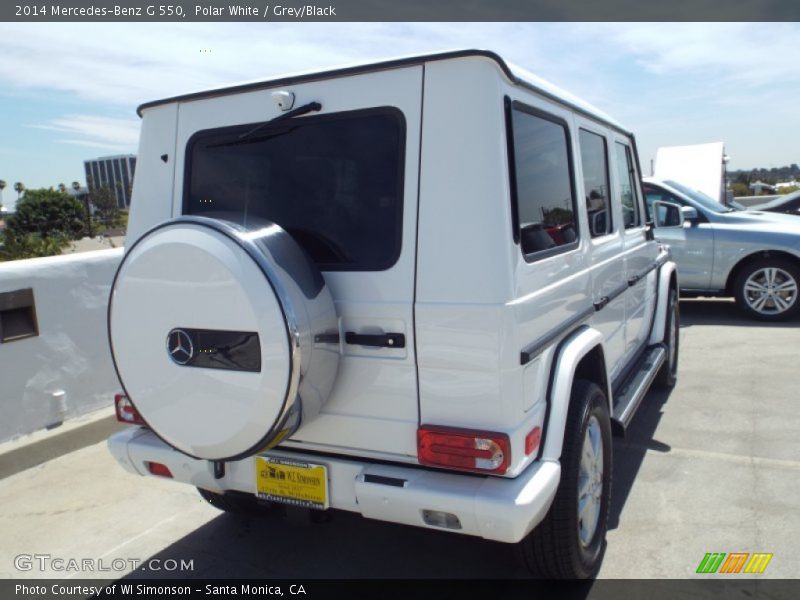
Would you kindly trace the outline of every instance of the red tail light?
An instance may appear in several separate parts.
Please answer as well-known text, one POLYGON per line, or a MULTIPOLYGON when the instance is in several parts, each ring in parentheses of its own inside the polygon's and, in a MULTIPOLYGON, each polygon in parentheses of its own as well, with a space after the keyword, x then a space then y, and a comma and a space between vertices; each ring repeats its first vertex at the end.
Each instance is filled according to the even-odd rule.
POLYGON ((525 452, 526 456, 532 454, 539 446, 541 439, 541 428, 537 426, 526 435, 525 440, 525 452))
POLYGON ((132 424, 145 425, 144 421, 127 396, 123 393, 119 393, 114 395, 114 398, 116 417, 119 422, 127 424, 132 424))
POLYGON ((153 475, 171 478, 173 477, 168 467, 162 463, 150 462, 145 462, 149 472, 153 475))
POLYGON ((418 457, 421 464, 483 473, 504 474, 509 466, 511 457, 509 439, 506 434, 444 427, 422 426, 417 431, 418 457))

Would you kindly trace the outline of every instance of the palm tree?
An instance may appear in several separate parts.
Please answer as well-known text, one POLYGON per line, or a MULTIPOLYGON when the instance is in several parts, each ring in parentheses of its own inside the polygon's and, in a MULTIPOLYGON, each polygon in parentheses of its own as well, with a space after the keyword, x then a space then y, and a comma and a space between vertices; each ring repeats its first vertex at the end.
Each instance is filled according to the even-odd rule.
POLYGON ((20 197, 25 188, 24 184, 21 182, 16 182, 14 185, 14 189, 18 194, 18 201, 20 197))
POLYGON ((58 186, 58 190, 63 193, 65 193, 67 188, 66 189, 66 185, 64 183, 60 183, 58 186))
POLYGON ((0 210, 1 210, 3 206, 2 199, 2 193, 6 186, 7 185, 5 180, 0 180, 0 210))

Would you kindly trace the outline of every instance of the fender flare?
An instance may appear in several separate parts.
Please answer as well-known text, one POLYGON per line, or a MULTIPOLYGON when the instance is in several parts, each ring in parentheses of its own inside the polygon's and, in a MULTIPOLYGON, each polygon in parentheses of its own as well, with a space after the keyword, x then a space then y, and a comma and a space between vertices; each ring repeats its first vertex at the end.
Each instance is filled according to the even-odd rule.
MULTIPOLYGON (((559 461, 562 453, 563 439, 570 402, 573 383, 578 364, 590 352, 599 346, 602 350, 603 337, 601 333, 588 325, 584 325, 562 341, 557 348, 551 367, 548 401, 548 417, 546 421, 546 430, 544 443, 540 459, 545 460, 559 461)), ((605 389, 609 404, 611 401, 611 390, 605 389)), ((605 363, 606 382, 610 381, 605 363)))
POLYGON ((651 332, 648 344, 654 344, 662 342, 665 338, 666 314, 669 295, 670 283, 671 278, 674 276, 676 280, 676 290, 680 289, 678 284, 676 263, 671 260, 667 260, 659 269, 657 274, 658 280, 657 290, 658 294, 656 309, 651 332))

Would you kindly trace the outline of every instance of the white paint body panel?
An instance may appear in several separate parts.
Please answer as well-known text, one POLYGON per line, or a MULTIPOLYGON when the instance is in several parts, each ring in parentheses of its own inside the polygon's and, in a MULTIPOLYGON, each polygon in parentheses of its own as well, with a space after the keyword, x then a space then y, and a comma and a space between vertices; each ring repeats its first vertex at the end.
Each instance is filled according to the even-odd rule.
MULTIPOLYGON (((644 239, 644 228, 590 240, 581 173, 578 131, 580 123, 606 136, 610 152, 616 139, 632 140, 614 123, 588 105, 538 81, 542 93, 511 81, 493 59, 475 55, 279 87, 295 93, 297 106, 317 99, 324 113, 382 106, 398 107, 406 121, 402 254, 394 266, 382 272, 323 272, 336 306, 340 339, 347 331, 396 332, 406 335, 406 348, 378 349, 339 344, 340 364, 333 391, 319 414, 274 452, 304 457, 303 450, 323 451, 331 474, 332 506, 386 520, 422 526, 420 509, 457 509, 466 533, 504 541, 519 541, 545 514, 558 484, 561 442, 575 370, 581 358, 599 347, 604 353, 609 402, 612 379, 628 367, 647 341, 655 308, 655 271, 644 277, 639 287, 627 288, 596 314, 592 304, 647 268, 658 256, 658 243, 644 239), (555 116, 568 125, 572 149, 579 241, 575 249, 528 263, 512 237, 511 186, 506 138, 505 97, 555 116), (423 424, 507 433, 511 443, 511 461, 506 477, 471 477, 416 469, 416 430, 423 424), (364 483, 363 474, 371 471, 397 474, 413 483, 401 489, 364 483), (543 459, 525 451, 525 437, 537 427, 547 430, 543 459), (521 357, 521 350, 543 340, 528 365, 521 357), (578 314, 588 327, 571 337, 566 336, 578 314), (364 457, 393 464, 366 466, 364 457)), ((145 122, 151 112, 176 109, 176 174, 160 197, 138 196, 136 202, 172 202, 171 213, 182 212, 184 159, 182 153, 191 135, 203 129, 261 121, 279 114, 270 98, 273 87, 175 103, 145 110, 145 122)), ((142 473, 141 460, 173 461, 178 480, 210 489, 253 491, 250 459, 234 463, 223 481, 215 481, 208 466, 165 451, 147 434, 111 438, 116 458, 142 473)), ((616 223, 622 222, 618 197, 612 204, 616 223)), ((663 328, 664 310, 655 314, 655 329, 663 328)))
POLYGON ((176 137, 178 110, 178 105, 169 105, 148 111, 142 122, 139 147, 132 191, 132 201, 125 242, 129 245, 151 228, 173 216, 171 197, 175 175, 176 147, 175 143, 176 137), (166 161, 161 158, 166 155, 166 161))
MULTIPOLYGON (((368 518, 434 529, 439 529, 426 524, 422 516, 423 510, 437 510, 455 514, 463 527, 458 530, 445 530, 507 543, 519 542, 544 517, 555 495, 560 475, 560 465, 556 462, 541 462, 531 466, 516 479, 465 477, 457 474, 423 470, 396 465, 366 463, 354 458, 324 457, 282 452, 277 449, 263 455, 278 456, 324 465, 328 468, 330 504, 332 508, 356 512, 368 518), (406 480, 402 487, 369 482, 365 480, 369 475, 406 480)), ((177 482, 216 491, 233 490, 255 494, 255 457, 227 463, 225 477, 215 480, 211 463, 191 458, 173 450, 148 430, 132 427, 112 435, 108 441, 109 450, 116 460, 130 473, 147 474, 146 461, 158 462, 167 466, 177 482)))

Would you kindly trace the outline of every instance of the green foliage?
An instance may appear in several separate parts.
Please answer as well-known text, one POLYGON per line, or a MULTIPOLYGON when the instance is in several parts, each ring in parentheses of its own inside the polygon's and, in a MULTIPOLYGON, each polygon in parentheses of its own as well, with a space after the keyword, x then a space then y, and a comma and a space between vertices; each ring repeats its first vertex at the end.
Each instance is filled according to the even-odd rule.
POLYGON ((62 253, 62 249, 69 243, 69 238, 59 233, 44 237, 37 233, 30 233, 16 234, 7 230, 0 237, 0 261, 4 261, 58 255, 62 253))
POLYGON ((750 196, 751 192, 748 185, 742 182, 736 182, 731 185, 731 189, 733 193, 734 197, 750 196))
POLYGON ((26 191, 24 196, 17 204, 16 213, 7 219, 6 244, 12 239, 26 247, 28 243, 35 247, 39 247, 33 238, 28 242, 22 242, 28 234, 36 234, 43 243, 49 238, 80 239, 86 230, 85 209, 80 202, 68 194, 58 191, 43 189, 26 191))
POLYGON ((800 190, 800 187, 796 186, 785 186, 785 187, 778 188, 777 193, 782 194, 787 194, 800 190))
POLYGON ((114 227, 122 229, 127 230, 128 220, 128 211, 120 211, 117 215, 113 223, 114 227))
POLYGON ((748 170, 728 170, 727 175, 728 181, 734 181, 747 184, 759 181, 766 183, 773 184, 784 181, 789 181, 800 177, 800 167, 795 162, 789 165, 780 167, 774 167, 769 169, 763 168, 756 168, 748 170))
POLYGON ((111 225, 117 216, 118 210, 116 196, 113 190, 108 186, 101 186, 90 190, 90 202, 96 208, 98 215, 100 221, 107 225, 111 225))

